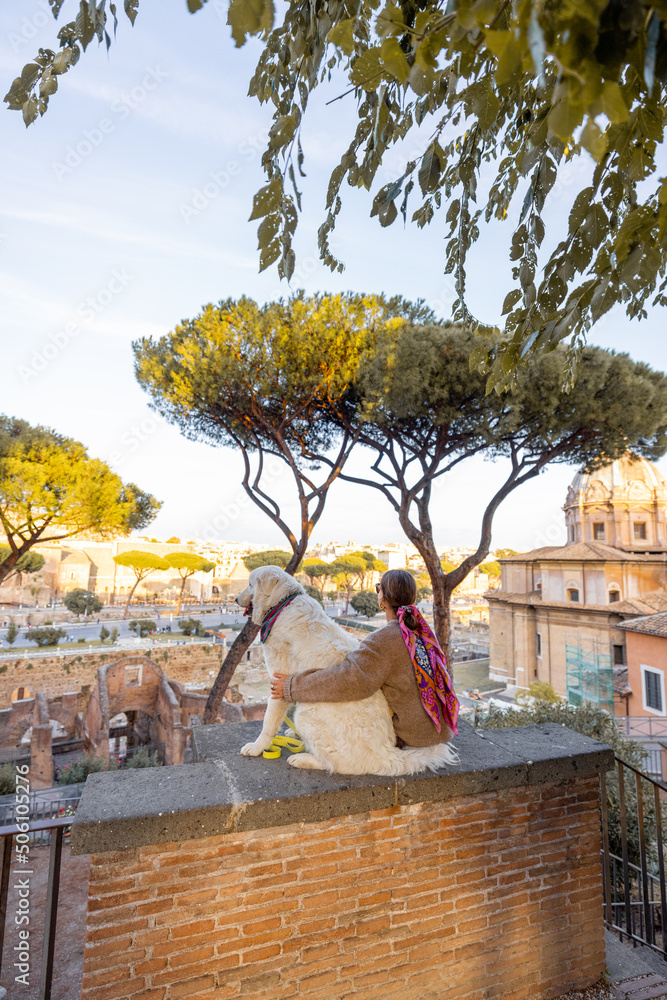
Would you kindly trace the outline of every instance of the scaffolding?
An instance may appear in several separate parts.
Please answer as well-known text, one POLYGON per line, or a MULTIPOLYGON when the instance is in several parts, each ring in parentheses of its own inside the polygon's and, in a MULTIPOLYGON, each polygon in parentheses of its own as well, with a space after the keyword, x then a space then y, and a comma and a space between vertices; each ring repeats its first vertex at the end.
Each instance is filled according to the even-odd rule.
POLYGON ((567 699, 570 704, 581 705, 587 702, 596 704, 614 716, 614 675, 612 658, 609 652, 603 652, 599 639, 595 638, 583 639, 579 636, 566 636, 566 681, 567 699))

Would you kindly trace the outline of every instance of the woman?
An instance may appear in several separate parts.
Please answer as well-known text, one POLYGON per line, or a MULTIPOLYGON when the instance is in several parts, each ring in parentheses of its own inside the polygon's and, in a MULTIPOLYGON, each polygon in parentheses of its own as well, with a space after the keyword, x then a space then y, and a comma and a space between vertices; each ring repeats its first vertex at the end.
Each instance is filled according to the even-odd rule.
POLYGON ((446 670, 444 654, 436 638, 415 604, 417 590, 414 578, 406 570, 388 570, 376 587, 381 609, 385 611, 387 625, 371 634, 339 664, 323 669, 312 669, 296 675, 274 674, 271 686, 272 697, 294 702, 328 702, 361 700, 381 689, 392 712, 397 746, 428 746, 449 742, 457 730, 458 703, 446 670))

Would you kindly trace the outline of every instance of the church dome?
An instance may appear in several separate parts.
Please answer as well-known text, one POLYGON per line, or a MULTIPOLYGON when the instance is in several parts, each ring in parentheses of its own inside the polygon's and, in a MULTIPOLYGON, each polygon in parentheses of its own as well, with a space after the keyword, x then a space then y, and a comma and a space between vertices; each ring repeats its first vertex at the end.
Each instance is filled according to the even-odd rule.
POLYGON ((667 481, 655 464, 644 458, 629 452, 607 466, 590 473, 577 473, 570 486, 564 506, 569 544, 581 542, 596 542, 624 550, 637 552, 664 551, 667 547, 667 481))
POLYGON ((590 473, 577 472, 571 484, 571 488, 575 494, 580 490, 586 491, 593 483, 600 483, 611 494, 615 489, 627 487, 631 484, 644 484, 650 491, 667 487, 667 481, 655 464, 643 457, 628 453, 609 465, 590 473))

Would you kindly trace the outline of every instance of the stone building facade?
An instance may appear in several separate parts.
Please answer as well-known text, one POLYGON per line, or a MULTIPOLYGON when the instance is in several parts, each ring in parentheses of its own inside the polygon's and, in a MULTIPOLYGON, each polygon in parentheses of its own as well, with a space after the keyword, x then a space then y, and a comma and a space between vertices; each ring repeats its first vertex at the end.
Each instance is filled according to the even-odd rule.
POLYGON ((617 627, 626 620, 667 610, 667 484, 656 466, 646 460, 629 455, 592 474, 578 473, 570 486, 564 507, 568 539, 564 546, 548 546, 501 560, 501 589, 487 593, 490 619, 490 659, 492 676, 523 688, 535 680, 549 682, 559 694, 576 701, 576 680, 597 673, 607 687, 595 693, 591 688, 585 700, 600 700, 626 715, 628 693, 625 636, 617 627))
MULTIPOLYGON (((195 552, 202 554, 202 546, 194 542, 174 543, 136 539, 122 539, 100 540, 81 537, 35 546, 34 550, 45 557, 45 565, 38 574, 13 576, 6 587, 0 587, 0 603, 14 604, 45 605, 52 600, 61 600, 65 594, 77 588, 91 590, 105 604, 122 603, 136 582, 132 568, 117 565, 113 557, 132 550, 146 551, 164 557, 176 552, 195 552)), ((203 601, 222 600, 237 593, 247 585, 248 572, 240 557, 224 558, 207 549, 204 556, 217 566, 212 573, 197 572, 186 581, 185 595, 203 601)), ((136 599, 174 600, 180 591, 181 579, 175 569, 163 571, 156 570, 135 589, 136 599)))

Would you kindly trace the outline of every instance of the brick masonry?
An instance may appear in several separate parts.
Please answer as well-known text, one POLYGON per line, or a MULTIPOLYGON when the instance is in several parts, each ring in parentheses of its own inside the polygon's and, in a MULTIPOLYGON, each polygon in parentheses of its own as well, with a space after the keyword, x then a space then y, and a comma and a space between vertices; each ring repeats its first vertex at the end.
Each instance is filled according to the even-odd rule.
POLYGON ((48 698, 79 690, 85 683, 94 686, 97 679, 97 670, 102 664, 131 656, 147 656, 155 660, 167 675, 169 679, 181 682, 209 680, 207 671, 212 670, 217 675, 225 649, 220 645, 205 645, 193 644, 162 649, 158 646, 131 650, 126 649, 99 653, 3 660, 0 666, 0 707, 9 706, 12 692, 19 686, 26 686, 33 694, 38 690, 44 690, 48 698))
POLYGON ((596 983, 605 968, 597 776, 509 788, 290 825, 92 854, 81 1000, 227 1000, 283 1000, 302 996, 311 1000, 386 1000, 543 1000, 596 983))

